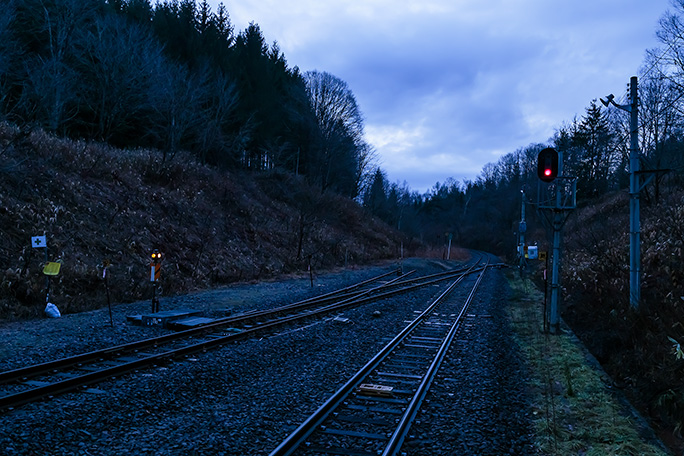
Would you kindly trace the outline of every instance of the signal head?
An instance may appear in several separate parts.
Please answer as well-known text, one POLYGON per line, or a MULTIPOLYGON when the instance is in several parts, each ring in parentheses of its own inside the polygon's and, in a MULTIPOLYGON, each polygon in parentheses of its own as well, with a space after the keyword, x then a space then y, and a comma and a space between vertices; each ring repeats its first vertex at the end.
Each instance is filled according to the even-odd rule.
POLYGON ((553 148, 544 148, 538 155, 537 172, 539 179, 545 182, 552 182, 558 175, 559 160, 557 151, 553 148))

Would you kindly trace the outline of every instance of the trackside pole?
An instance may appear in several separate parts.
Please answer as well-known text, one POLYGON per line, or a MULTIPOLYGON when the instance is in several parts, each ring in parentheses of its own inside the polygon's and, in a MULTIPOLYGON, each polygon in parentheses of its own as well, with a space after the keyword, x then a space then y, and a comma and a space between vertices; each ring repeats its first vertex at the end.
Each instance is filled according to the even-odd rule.
POLYGON ((104 260, 103 265, 103 280, 105 285, 107 302, 109 311, 110 322, 110 326, 113 328, 114 327, 113 323, 113 319, 109 287, 108 282, 108 268, 110 264, 110 260, 104 260))
POLYGON ((525 236, 527 225, 526 221, 525 206, 525 193, 524 188, 521 192, 521 220, 519 224, 519 237, 518 248, 519 264, 520 274, 522 278, 523 276, 526 265, 525 250, 525 236))
POLYGON ((160 305, 158 297, 156 296, 157 288, 156 282, 154 283, 153 284, 153 294, 151 304, 151 313, 155 313, 160 311, 160 305))
POLYGON ((313 272, 311 264, 312 258, 311 254, 310 256, 309 254, 308 261, 308 271, 310 279, 310 285, 312 289, 314 287, 313 272))
POLYGON ((561 230, 563 223, 561 212, 555 211, 553 221, 553 245, 552 268, 551 293, 551 302, 549 320, 550 326, 552 331, 557 332, 559 328, 560 316, 559 308, 560 286, 560 266, 561 244, 561 230))
POLYGON ((549 261, 549 257, 550 256, 546 255, 545 263, 544 276, 544 292, 543 315, 543 330, 545 333, 548 332, 548 317, 547 313, 548 301, 548 275, 549 261))
POLYGON ((630 304, 635 309, 639 308, 641 295, 640 272, 640 183, 639 170, 640 172, 638 133, 638 110, 637 77, 635 76, 630 79, 630 96, 631 100, 630 111, 630 153, 629 157, 630 161, 630 304))
MULTIPOLYGON (((611 104, 617 108, 630 113, 630 139, 629 162, 629 174, 630 184, 629 193, 630 225, 629 229, 630 249, 630 285, 629 302, 633 309, 639 309, 641 294, 640 272, 641 266, 640 243, 640 205, 641 177, 638 131, 638 78, 634 75, 630 80, 630 102, 627 106, 616 103, 613 94, 599 100, 607 107, 611 104)), ((662 172, 668 170, 654 170, 650 172, 662 172)))

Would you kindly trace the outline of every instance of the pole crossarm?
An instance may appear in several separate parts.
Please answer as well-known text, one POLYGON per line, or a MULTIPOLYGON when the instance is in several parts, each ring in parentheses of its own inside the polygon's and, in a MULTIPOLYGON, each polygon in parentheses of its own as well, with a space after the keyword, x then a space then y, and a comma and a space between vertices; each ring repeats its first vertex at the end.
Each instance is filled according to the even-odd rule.
POLYGON ((572 210, 576 208, 576 192, 577 178, 568 176, 558 176, 552 184, 545 184, 539 181, 538 194, 538 208, 542 209, 559 210, 572 210))
POLYGON ((560 224, 557 228, 562 229, 565 225, 570 216, 573 209, 543 210, 538 207, 537 212, 542 216, 542 223, 546 229, 551 230, 555 229, 555 223, 553 215, 557 212, 561 213, 560 224))

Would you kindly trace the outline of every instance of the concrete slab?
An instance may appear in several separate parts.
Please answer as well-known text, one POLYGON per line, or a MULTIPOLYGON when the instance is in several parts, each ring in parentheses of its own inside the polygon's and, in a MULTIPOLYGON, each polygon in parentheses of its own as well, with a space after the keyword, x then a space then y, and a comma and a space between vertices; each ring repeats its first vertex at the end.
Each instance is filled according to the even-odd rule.
POLYGON ((216 321, 216 319, 205 317, 199 317, 195 316, 195 317, 184 318, 176 320, 170 321, 167 323, 167 327, 171 329, 178 330, 184 330, 206 325, 212 323, 216 321))
POLYGON ((201 311, 188 309, 184 309, 182 310, 172 310, 164 311, 148 314, 143 314, 141 320, 143 326, 159 326, 167 328, 169 322, 201 314, 201 311))

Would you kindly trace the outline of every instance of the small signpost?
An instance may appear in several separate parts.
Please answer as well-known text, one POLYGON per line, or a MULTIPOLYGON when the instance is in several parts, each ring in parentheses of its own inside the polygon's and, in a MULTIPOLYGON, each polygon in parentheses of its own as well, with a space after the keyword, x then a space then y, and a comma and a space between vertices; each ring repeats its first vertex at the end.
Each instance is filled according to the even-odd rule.
POLYGON ((110 325, 113 329, 113 323, 112 310, 110 296, 110 292, 108 284, 108 267, 112 264, 108 258, 103 261, 103 272, 102 277, 105 285, 107 301, 108 305, 110 320, 110 325))
POLYGON ((46 312, 52 316, 59 316, 57 311, 51 313, 49 308, 51 307, 49 300, 50 284, 50 277, 59 275, 61 263, 51 262, 48 261, 48 252, 46 235, 31 236, 31 243, 33 248, 40 248, 44 249, 45 259, 42 272, 46 277, 46 312))
POLYGON ((453 234, 449 232, 448 231, 445 235, 447 239, 447 245, 446 260, 450 260, 450 256, 451 246, 452 242, 453 234))
POLYGON ((45 257, 45 263, 48 263, 48 253, 46 239, 46 235, 41 235, 43 236, 33 236, 31 239, 33 248, 42 248, 44 249, 45 257))
POLYGON ((43 274, 49 277, 52 276, 56 276, 59 274, 61 267, 61 263, 59 262, 47 262, 44 267, 43 270, 43 274))
POLYGON ((47 248, 46 239, 46 235, 41 235, 43 236, 33 236, 32 239, 32 247, 35 248, 47 248))
POLYGON ((45 255, 45 259, 42 270, 43 275, 46 277, 46 306, 45 311, 48 316, 53 318, 60 317, 61 315, 58 308, 54 304, 50 303, 50 293, 51 277, 55 277, 59 275, 62 265, 61 261, 53 262, 48 261, 48 251, 46 235, 41 235, 37 236, 31 236, 32 248, 40 248, 44 249, 45 255))

